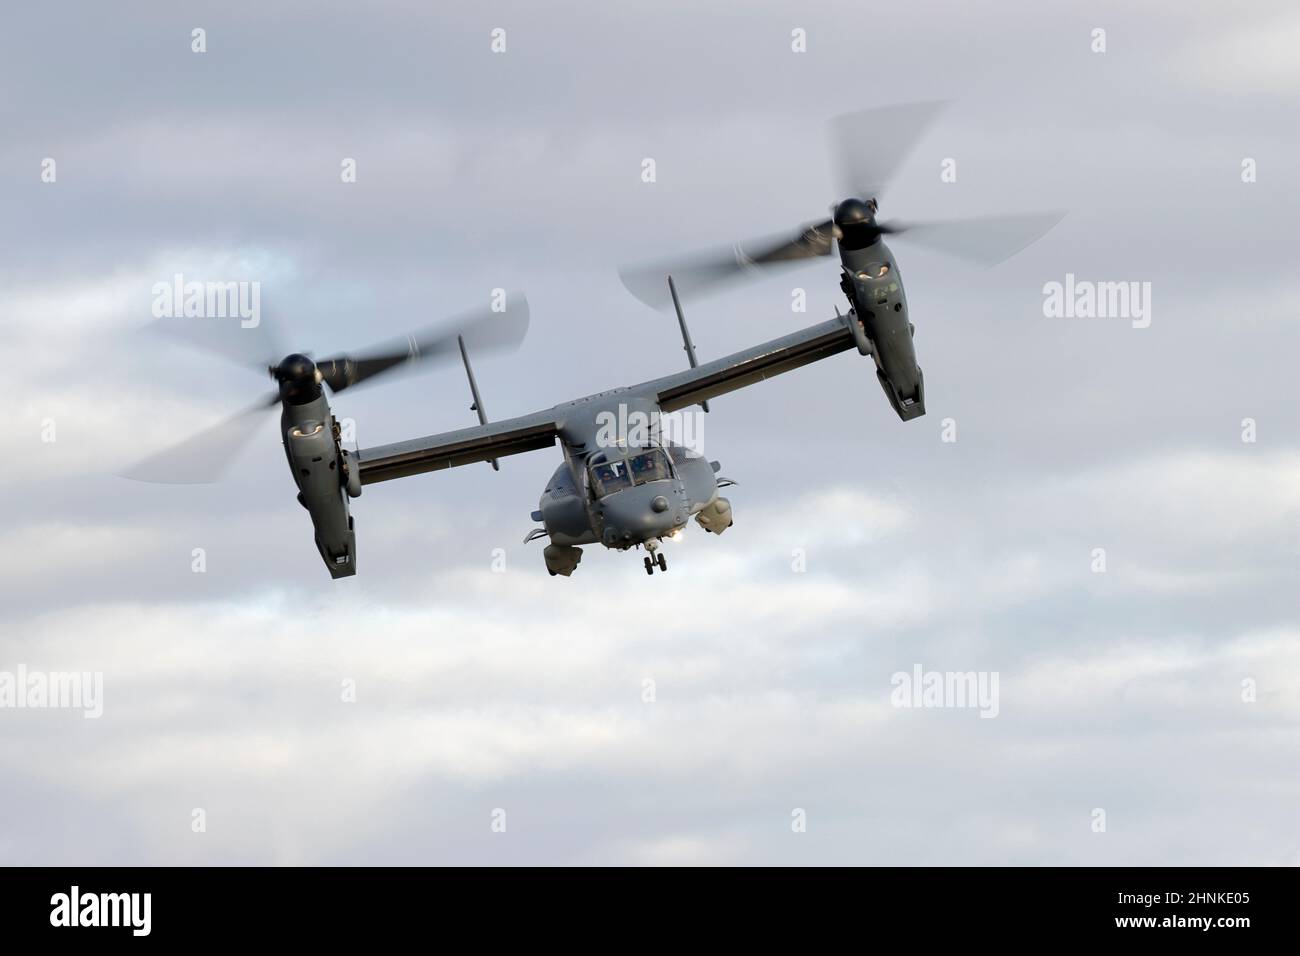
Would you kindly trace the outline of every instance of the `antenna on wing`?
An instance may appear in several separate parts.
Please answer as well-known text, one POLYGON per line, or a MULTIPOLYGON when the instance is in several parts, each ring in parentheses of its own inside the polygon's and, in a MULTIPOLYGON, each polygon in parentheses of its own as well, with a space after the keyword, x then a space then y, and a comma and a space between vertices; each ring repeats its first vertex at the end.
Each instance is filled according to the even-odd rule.
MULTIPOLYGON (((471 365, 463 335, 458 335, 457 340, 470 387, 473 401, 470 409, 476 412, 481 425, 487 425, 488 421, 471 365)), ((490 464, 495 471, 499 471, 499 460, 490 458, 490 464)))
MULTIPOLYGON (((675 309, 684 343, 684 350, 687 354, 690 367, 693 369, 699 366, 692 340, 686 323, 678 294, 673 278, 669 275, 668 280, 672 301, 675 309)), ((705 400, 699 403, 705 413, 710 411, 708 401, 705 400)))

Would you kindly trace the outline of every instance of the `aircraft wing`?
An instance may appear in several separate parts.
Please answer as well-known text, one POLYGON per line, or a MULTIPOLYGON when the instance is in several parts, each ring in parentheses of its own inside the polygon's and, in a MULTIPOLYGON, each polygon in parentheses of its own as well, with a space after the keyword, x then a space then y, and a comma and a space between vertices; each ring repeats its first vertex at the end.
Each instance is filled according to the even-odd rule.
POLYGON ((654 393, 663 412, 672 412, 761 381, 855 347, 856 343, 845 316, 822 323, 682 372, 636 386, 632 392, 654 393))
MULTIPOLYGON (((647 382, 627 390, 633 394, 653 396, 664 412, 673 412, 856 347, 847 317, 838 317, 691 369, 647 382)), ((564 406, 520 417, 359 451, 361 483, 367 484, 470 464, 553 446, 558 437, 564 406)))
POLYGON ((554 409, 519 417, 358 451, 362 485, 504 457, 555 445, 558 427, 554 409))

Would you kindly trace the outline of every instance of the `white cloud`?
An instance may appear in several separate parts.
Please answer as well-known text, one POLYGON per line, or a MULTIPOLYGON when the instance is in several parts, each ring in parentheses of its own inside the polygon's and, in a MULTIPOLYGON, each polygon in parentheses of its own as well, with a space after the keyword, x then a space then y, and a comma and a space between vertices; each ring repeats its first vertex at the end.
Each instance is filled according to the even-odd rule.
POLYGON ((1300 42, 1300 15, 1290 10, 1277 15, 1262 14, 1246 18, 1216 16, 1207 25, 1209 29, 1195 39, 1174 59, 1175 69, 1192 82, 1218 90, 1228 89, 1240 93, 1262 93, 1293 94, 1300 85, 1300 66, 1294 53, 1300 42))

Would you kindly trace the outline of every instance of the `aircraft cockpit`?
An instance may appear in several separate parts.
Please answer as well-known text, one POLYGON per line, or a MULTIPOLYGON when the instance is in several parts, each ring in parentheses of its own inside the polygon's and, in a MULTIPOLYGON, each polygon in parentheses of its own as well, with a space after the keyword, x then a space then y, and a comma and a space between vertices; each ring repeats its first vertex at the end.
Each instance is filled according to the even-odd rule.
POLYGON ((596 498, 602 498, 631 487, 672 478, 671 466, 664 449, 656 448, 609 449, 593 454, 589 463, 590 484, 596 498))

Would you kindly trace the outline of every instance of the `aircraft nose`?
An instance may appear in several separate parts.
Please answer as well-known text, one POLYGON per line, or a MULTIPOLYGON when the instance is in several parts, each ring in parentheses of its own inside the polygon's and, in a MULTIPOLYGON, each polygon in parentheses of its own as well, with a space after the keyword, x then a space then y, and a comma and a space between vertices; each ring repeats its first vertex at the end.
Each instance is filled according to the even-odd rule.
POLYGON ((608 546, 625 547, 666 534, 685 520, 685 514, 675 514, 668 496, 657 493, 657 489, 639 487, 621 491, 604 499, 602 505, 605 531, 602 538, 608 546))

